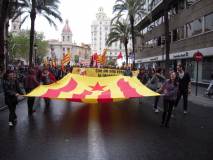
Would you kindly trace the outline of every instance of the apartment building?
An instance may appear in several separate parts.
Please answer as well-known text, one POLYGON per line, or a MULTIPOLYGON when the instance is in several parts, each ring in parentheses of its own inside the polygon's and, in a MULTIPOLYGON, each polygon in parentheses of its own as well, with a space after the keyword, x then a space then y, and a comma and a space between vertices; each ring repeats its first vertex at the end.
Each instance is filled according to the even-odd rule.
MULTIPOLYGON (((199 62, 199 83, 205 83, 209 81, 211 73, 213 73, 213 0, 168 0, 169 12, 168 10, 169 17, 170 57, 171 67, 175 67, 178 63, 184 64, 187 70, 191 75, 192 79, 196 79, 196 63, 193 57, 194 53, 198 52, 202 53, 204 57, 202 62, 199 62)), ((164 66, 165 54, 165 36, 164 19, 163 15, 164 11, 164 7, 163 0, 156 0, 156 2, 151 5, 147 1, 150 13, 135 25, 140 29, 143 34, 143 38, 137 38, 136 43, 136 63, 147 67, 164 66)))

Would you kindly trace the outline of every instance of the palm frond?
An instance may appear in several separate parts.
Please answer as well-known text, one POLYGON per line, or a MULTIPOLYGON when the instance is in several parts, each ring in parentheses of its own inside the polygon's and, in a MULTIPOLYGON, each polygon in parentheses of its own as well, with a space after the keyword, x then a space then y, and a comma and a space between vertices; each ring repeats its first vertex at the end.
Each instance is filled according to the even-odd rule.
POLYGON ((43 14, 43 16, 46 18, 50 25, 51 26, 52 26, 52 24, 57 31, 57 26, 55 22, 47 15, 43 14))
POLYGON ((30 15, 26 15, 22 20, 19 27, 21 27, 26 20, 29 16, 30 15))

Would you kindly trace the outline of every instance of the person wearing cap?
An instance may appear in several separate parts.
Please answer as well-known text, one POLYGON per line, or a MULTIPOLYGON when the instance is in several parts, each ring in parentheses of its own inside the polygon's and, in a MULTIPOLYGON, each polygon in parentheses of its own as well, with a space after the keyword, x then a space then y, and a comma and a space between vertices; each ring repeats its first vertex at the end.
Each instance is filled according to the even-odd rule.
POLYGON ((18 99, 17 97, 21 94, 23 94, 18 82, 14 71, 12 70, 8 70, 5 74, 3 82, 3 86, 5 97, 5 104, 8 106, 9 110, 9 121, 8 125, 12 127, 13 126, 16 124, 17 120, 17 116, 15 112, 17 103, 18 103, 18 99))

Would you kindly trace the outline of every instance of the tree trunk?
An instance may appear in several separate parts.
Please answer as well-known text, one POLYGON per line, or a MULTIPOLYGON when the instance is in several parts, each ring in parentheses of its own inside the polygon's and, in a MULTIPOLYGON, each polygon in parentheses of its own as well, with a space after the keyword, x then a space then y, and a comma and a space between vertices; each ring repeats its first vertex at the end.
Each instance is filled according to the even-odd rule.
POLYGON ((125 50, 126 60, 126 66, 128 66, 128 48, 127 47, 128 43, 124 43, 125 50))
POLYGON ((9 28, 9 18, 6 19, 5 30, 5 46, 4 50, 5 56, 5 65, 7 70, 8 68, 9 60, 8 62, 9 58, 9 53, 8 46, 9 48, 8 36, 9 32, 8 34, 9 30, 8 32, 9 28))
POLYGON ((134 17, 130 17, 131 33, 132 37, 132 47, 133 61, 133 69, 135 66, 135 38, 134 25, 134 17))
POLYGON ((3 71, 4 67, 4 61, 5 57, 4 52, 4 41, 5 43, 4 39, 5 41, 4 32, 4 21, 3 23, 1 19, 0 24, 0 69, 2 69, 3 71))
POLYGON ((7 12, 8 14, 9 1, 7 0, 2 0, 0 4, 1 4, 0 13, 0 70, 2 70, 2 72, 5 68, 5 42, 6 34, 5 34, 7 19, 8 15, 7 12))
POLYGON ((30 38, 30 43, 29 58, 29 66, 30 66, 34 65, 32 64, 33 56, 33 52, 34 40, 35 26, 36 12, 36 8, 35 10, 36 5, 35 0, 32 0, 32 9, 30 14, 31 22, 30 38))
POLYGON ((165 40, 165 55, 166 53, 165 66, 166 72, 167 74, 170 66, 170 60, 169 56, 170 52, 170 41, 171 41, 169 33, 169 25, 168 10, 168 6, 166 0, 164 0, 164 9, 165 7, 164 12, 164 22, 165 20, 164 24, 165 40))

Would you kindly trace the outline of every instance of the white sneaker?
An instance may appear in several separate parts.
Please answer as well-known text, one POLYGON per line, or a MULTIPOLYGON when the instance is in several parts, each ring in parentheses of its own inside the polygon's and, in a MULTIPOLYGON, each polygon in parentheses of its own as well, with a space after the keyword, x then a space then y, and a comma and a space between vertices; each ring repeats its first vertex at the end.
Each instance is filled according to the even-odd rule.
POLYGON ((185 109, 183 113, 186 114, 188 113, 185 109))
POLYGON ((9 127, 10 126, 13 126, 13 123, 12 122, 8 122, 9 127))
POLYGON ((156 108, 154 112, 156 113, 160 112, 159 111, 158 107, 157 110, 156 108))

